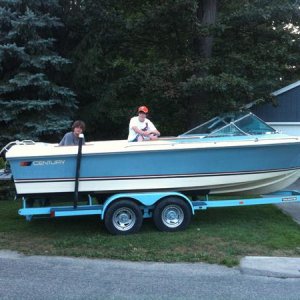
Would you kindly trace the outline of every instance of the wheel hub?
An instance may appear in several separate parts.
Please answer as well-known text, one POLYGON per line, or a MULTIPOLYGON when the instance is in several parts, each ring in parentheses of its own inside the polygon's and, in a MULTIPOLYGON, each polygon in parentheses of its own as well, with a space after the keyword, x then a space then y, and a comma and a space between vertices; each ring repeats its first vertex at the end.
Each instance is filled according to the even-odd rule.
POLYGON ((169 211, 168 213, 167 211, 167 215, 166 218, 171 221, 175 221, 179 218, 178 217, 175 211, 169 211))
POLYGON ((172 228, 178 227, 183 222, 184 218, 184 214, 180 206, 175 206, 171 205, 165 207, 162 213, 162 220, 165 225, 172 228))
POLYGON ((118 218, 119 223, 121 224, 125 224, 129 222, 130 218, 128 214, 122 213, 118 218))
POLYGON ((135 225, 136 221, 136 217, 134 212, 129 208, 120 208, 114 212, 112 220, 115 227, 116 228, 121 231, 125 231, 129 230, 135 225))

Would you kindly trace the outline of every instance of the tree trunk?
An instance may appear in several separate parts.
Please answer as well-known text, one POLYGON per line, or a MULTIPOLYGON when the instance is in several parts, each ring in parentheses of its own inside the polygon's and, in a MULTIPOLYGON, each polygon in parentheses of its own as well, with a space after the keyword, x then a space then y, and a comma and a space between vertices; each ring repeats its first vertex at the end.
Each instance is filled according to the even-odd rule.
MULTIPOLYGON (((197 14, 198 20, 205 26, 207 26, 215 24, 216 20, 217 0, 200 0, 198 3, 198 7, 197 14)), ((209 58, 211 57, 213 38, 212 36, 208 36, 199 39, 199 51, 205 58, 209 58)))
MULTIPOLYGON (((208 97, 204 91, 200 90, 191 97, 189 103, 189 118, 190 126, 194 126, 198 124, 201 120, 201 116, 203 111, 208 111, 209 109, 208 97)), ((199 21, 202 25, 207 26, 214 25, 216 21, 217 5, 217 0, 199 0, 198 3, 197 17, 199 21)), ((195 50, 197 55, 206 59, 208 59, 211 57, 213 41, 213 36, 206 36, 204 37, 195 37, 195 50)), ((199 77, 207 76, 203 70, 200 74, 194 74, 199 77)))

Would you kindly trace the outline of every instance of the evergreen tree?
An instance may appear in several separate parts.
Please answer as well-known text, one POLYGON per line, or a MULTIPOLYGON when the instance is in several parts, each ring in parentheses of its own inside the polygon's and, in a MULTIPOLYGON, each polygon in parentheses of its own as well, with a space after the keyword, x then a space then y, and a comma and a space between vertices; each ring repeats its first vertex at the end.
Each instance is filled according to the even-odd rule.
POLYGON ((67 128, 70 124, 70 118, 76 108, 75 94, 68 88, 61 85, 62 80, 61 76, 64 66, 71 62, 63 58, 54 51, 55 41, 54 36, 56 31, 63 26, 58 17, 54 15, 60 10, 56 0, 0 0, 0 121, 1 131, 0 144, 16 139, 31 139, 38 140, 42 138, 49 139, 67 128))

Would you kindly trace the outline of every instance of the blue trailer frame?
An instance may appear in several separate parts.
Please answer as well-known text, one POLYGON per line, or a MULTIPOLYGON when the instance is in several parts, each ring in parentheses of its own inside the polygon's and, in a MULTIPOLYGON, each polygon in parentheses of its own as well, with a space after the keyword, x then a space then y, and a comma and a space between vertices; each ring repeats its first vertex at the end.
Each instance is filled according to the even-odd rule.
POLYGON ((111 195, 101 204, 95 204, 92 197, 88 195, 88 203, 83 205, 77 205, 34 207, 27 207, 26 197, 22 199, 23 203, 23 207, 19 210, 19 214, 26 217, 28 221, 36 217, 59 217, 76 216, 99 215, 101 219, 105 221, 106 228, 113 234, 127 234, 136 232, 141 228, 143 218, 153 218, 155 224, 160 230, 167 231, 176 231, 186 228, 190 222, 190 218, 196 211, 210 208, 259 205, 300 202, 300 191, 281 191, 267 195, 263 195, 258 198, 247 198, 215 200, 216 199, 209 200, 213 197, 205 194, 202 199, 193 200, 183 193, 177 192, 157 192, 135 193, 122 193, 111 195))

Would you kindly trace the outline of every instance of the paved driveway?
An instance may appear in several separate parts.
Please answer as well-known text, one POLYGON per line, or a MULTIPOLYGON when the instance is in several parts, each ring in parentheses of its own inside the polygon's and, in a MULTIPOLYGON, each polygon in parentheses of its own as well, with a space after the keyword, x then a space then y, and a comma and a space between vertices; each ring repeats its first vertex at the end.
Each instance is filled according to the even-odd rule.
MULTIPOLYGON (((291 203, 277 204, 276 206, 280 208, 283 212, 289 215, 299 224, 300 224, 300 202, 296 202, 298 203, 291 203)), ((300 179, 293 184, 285 189, 286 190, 296 190, 300 191, 300 179)))
POLYGON ((219 300, 230 299, 260 300, 267 299, 277 300, 286 299, 299 299, 300 289, 300 278, 290 278, 284 279, 255 276, 243 275, 238 268, 229 268, 222 266, 199 263, 169 263, 133 262, 78 258, 37 256, 25 256, 12 252, 0 251, 0 299, 45 300, 50 299, 127 299, 134 300, 151 299, 155 300, 164 299, 172 300, 209 299, 219 300))

